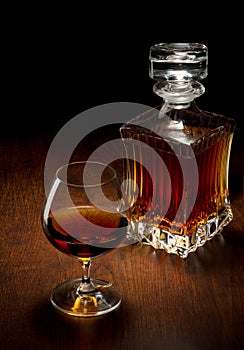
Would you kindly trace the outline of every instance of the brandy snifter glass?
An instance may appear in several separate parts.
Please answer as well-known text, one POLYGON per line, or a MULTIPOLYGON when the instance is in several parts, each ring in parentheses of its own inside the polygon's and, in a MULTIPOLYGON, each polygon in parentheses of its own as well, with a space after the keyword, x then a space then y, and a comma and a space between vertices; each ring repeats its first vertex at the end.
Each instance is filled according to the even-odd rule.
POLYGON ((60 251, 78 260, 81 265, 82 274, 81 278, 72 279, 57 286, 51 294, 51 302, 56 309, 70 315, 87 317, 100 315, 110 312, 119 306, 121 301, 121 295, 118 289, 110 282, 90 277, 90 268, 92 260, 112 250, 121 245, 126 236, 127 220, 121 212, 121 192, 119 179, 115 170, 111 166, 98 162, 85 161, 87 162, 75 162, 67 164, 58 169, 43 210, 42 221, 44 233, 53 246, 60 251))

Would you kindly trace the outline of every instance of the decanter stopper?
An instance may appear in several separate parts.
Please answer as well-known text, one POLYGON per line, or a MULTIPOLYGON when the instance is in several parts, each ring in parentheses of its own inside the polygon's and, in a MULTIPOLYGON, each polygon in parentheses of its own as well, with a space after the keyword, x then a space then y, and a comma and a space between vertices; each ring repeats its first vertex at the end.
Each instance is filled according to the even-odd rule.
POLYGON ((155 45, 150 48, 149 60, 150 60, 149 74, 151 78, 158 81, 154 86, 154 92, 170 103, 178 104, 181 103, 188 103, 204 93, 205 90, 203 85, 198 82, 198 81, 207 77, 208 57, 208 49, 204 44, 194 43, 161 43, 155 45))
POLYGON ((155 80, 161 80, 165 78, 175 80, 200 80, 206 78, 207 74, 208 58, 208 51, 207 47, 203 44, 193 43, 162 43, 154 45, 150 48, 150 55, 149 57, 151 65, 150 66, 150 77, 155 80))

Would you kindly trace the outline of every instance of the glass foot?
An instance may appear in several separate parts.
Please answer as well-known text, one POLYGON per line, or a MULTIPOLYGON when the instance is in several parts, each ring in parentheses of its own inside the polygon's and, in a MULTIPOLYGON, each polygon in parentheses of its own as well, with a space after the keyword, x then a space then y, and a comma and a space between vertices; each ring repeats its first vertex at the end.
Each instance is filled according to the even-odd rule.
POLYGON ((54 307, 58 310, 65 313, 70 315, 84 317, 97 316, 105 314, 112 311, 120 305, 121 301, 121 295, 117 288, 110 283, 106 281, 98 279, 91 279, 91 281, 95 289, 95 290, 91 292, 81 293, 77 293, 78 288, 82 282, 82 278, 77 278, 79 279, 70 280, 59 285, 54 289, 51 295, 51 302, 54 307))

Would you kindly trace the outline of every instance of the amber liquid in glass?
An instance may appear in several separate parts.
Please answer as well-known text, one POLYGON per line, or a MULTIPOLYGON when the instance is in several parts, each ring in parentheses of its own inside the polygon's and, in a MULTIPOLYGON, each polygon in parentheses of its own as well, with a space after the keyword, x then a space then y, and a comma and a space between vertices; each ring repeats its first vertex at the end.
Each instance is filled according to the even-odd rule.
POLYGON ((127 219, 118 213, 110 213, 104 212, 94 207, 78 207, 78 217, 77 214, 77 208, 61 209, 56 211, 52 214, 50 213, 48 217, 43 220, 44 231, 48 239, 54 246, 56 248, 62 252, 77 258, 91 258, 96 257, 118 246, 125 237, 126 235, 127 219), (85 220, 79 221, 79 213, 85 220), (71 235, 75 231, 75 237, 80 237, 80 239, 75 238, 71 235), (120 228, 125 228, 122 230, 117 230, 120 228), (89 225, 89 222, 93 224, 95 225, 89 225))

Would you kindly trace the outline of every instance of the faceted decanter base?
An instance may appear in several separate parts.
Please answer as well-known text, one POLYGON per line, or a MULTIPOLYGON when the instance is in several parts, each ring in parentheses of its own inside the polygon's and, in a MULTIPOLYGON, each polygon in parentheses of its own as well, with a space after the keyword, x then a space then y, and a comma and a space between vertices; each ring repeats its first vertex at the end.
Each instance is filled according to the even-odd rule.
POLYGON ((225 209, 218 213, 218 215, 209 219, 205 225, 199 226, 197 230, 190 235, 185 234, 179 235, 170 232, 142 222, 134 221, 131 226, 128 234, 130 238, 140 242, 144 244, 150 245, 156 249, 164 249, 167 253, 176 254, 182 258, 186 258, 190 252, 194 252, 197 248, 202 246, 209 240, 220 234, 224 227, 232 220, 233 216, 232 211, 229 204, 225 209))

